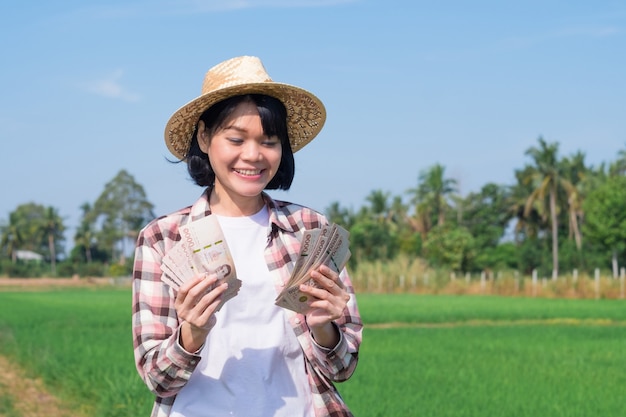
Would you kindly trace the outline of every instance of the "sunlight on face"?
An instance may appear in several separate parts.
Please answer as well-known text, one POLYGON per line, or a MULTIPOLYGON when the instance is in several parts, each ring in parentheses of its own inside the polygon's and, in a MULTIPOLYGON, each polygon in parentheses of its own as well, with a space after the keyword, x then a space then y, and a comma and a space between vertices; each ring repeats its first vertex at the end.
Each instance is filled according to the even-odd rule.
POLYGON ((277 172, 281 161, 282 149, 279 138, 275 136, 269 137, 265 135, 259 114, 254 103, 250 102, 243 102, 237 106, 231 115, 211 138, 206 137, 206 131, 200 143, 202 150, 208 154, 211 165, 215 173, 215 192, 222 198, 227 197, 230 201, 239 205, 243 203, 248 205, 252 201, 259 201, 261 193, 277 172))

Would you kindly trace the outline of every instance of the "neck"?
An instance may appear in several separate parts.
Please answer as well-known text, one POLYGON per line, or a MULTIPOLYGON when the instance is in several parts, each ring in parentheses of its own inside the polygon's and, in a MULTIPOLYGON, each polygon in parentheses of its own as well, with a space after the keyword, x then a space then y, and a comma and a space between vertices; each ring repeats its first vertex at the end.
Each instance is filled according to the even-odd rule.
POLYGON ((264 203, 262 195, 259 195, 251 197, 244 197, 238 196, 235 198, 227 193, 226 190, 216 187, 211 190, 209 198, 209 204, 212 213, 230 217, 235 217, 250 216, 256 214, 263 207, 264 203))

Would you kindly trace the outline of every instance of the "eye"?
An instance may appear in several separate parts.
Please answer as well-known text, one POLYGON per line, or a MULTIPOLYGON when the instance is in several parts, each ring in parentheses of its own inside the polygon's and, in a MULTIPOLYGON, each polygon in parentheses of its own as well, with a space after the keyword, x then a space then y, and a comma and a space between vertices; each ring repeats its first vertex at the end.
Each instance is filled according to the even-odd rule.
POLYGON ((241 138, 235 137, 227 137, 227 140, 233 144, 238 145, 243 143, 245 141, 241 138))
POLYGON ((274 147, 280 145, 280 143, 279 139, 275 136, 263 140, 262 144, 265 146, 270 147, 274 147))

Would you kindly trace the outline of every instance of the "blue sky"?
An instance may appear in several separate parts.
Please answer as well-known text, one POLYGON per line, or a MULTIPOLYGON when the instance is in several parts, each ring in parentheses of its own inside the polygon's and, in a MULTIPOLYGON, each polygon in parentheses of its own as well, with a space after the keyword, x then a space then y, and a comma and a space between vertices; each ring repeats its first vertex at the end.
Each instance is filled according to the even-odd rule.
POLYGON ((319 96, 327 107, 328 119, 320 136, 296 155, 296 177, 291 190, 272 194, 323 211, 335 200, 345 207, 359 208, 373 189, 404 196, 417 185, 419 173, 437 163, 445 166, 447 176, 457 179, 462 196, 489 183, 514 184, 514 171, 530 161, 524 153, 541 135, 549 142, 559 142, 561 157, 582 150, 590 166, 612 161, 626 146, 626 4, 621 1, 504 1, 242 0, 166 0, 54 1, 25 0, 0 4, 1 59, 0 72, 0 222, 21 203, 33 202, 57 208, 69 227, 68 248, 84 202, 93 203, 109 180, 125 168, 143 185, 159 216, 194 202, 201 190, 189 182, 184 166, 169 163, 162 130, 173 111, 198 95, 205 72, 216 63, 238 55, 258 55, 274 80, 304 87, 319 96))

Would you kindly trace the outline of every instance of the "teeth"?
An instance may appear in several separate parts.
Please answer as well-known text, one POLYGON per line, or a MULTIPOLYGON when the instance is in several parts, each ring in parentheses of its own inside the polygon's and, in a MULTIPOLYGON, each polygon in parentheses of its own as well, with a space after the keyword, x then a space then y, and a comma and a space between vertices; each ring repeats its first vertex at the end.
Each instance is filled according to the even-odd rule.
POLYGON ((235 170, 239 173, 243 175, 250 176, 259 175, 261 171, 262 170, 235 170))

